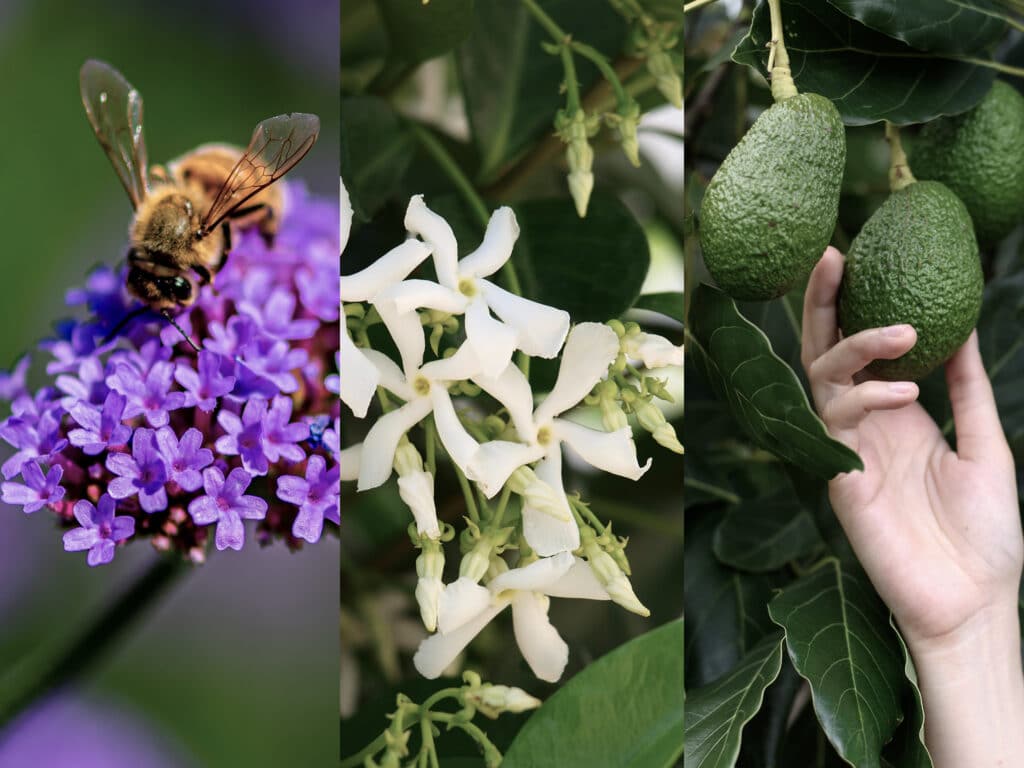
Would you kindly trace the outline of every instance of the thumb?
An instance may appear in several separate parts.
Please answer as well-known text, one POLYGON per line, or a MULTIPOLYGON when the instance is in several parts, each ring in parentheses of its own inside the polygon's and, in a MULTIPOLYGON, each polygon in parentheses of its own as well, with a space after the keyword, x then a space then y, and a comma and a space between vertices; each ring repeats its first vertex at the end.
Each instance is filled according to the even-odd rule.
POLYGON ((982 462, 1005 457, 1009 451, 997 410, 991 384, 981 358, 976 329, 968 339, 948 362, 946 366, 947 384, 952 407, 956 434, 957 452, 960 458, 969 461, 982 462))

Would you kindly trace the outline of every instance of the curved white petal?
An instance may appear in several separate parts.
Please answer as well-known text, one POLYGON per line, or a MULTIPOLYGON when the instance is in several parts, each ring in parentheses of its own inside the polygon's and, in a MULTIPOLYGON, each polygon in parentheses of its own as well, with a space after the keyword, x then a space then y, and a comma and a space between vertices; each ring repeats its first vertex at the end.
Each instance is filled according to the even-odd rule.
POLYGON ((358 479, 361 464, 362 444, 358 443, 342 450, 339 457, 340 471, 340 479, 343 481, 354 481, 358 479))
POLYGON ((380 417, 365 437, 361 455, 357 490, 362 491, 380 486, 390 477, 398 442, 407 431, 431 412, 431 401, 427 398, 415 398, 399 408, 380 417))
POLYGON ((642 467, 638 463, 636 448, 631 428, 627 426, 612 432, 606 432, 588 428, 564 419, 554 419, 554 434, 590 465, 607 472, 637 481, 651 466, 651 458, 642 467))
POLYGON ((580 536, 578 527, 567 502, 561 476, 562 466, 560 450, 556 447, 535 468, 536 476, 555 490, 555 495, 562 503, 563 520, 525 503, 522 511, 523 527, 523 535, 529 545, 540 555, 544 557, 575 550, 580 546, 580 536))
POLYGON ((682 366, 684 362, 684 349, 682 345, 677 346, 672 344, 668 339, 658 335, 642 332, 638 334, 627 335, 624 340, 624 350, 627 357, 633 360, 640 360, 646 368, 651 369, 669 366, 682 366))
POLYGON ((405 218, 405 227, 409 232, 419 236, 432 247, 435 267, 440 283, 448 288, 457 289, 457 263, 458 259, 457 244, 453 231, 445 219, 428 208, 425 203, 422 195, 416 195, 410 199, 405 218))
POLYGON ((487 588, 466 577, 460 577, 453 582, 446 585, 439 599, 437 625, 441 633, 448 634, 458 629, 485 611, 491 604, 492 594, 487 588))
POLYGON ((353 208, 351 204, 350 197, 348 193, 343 180, 339 176, 340 186, 340 236, 339 240, 340 244, 340 253, 344 253, 350 234, 353 215, 353 208))
POLYGON ((512 603, 514 633, 518 646, 534 674, 540 679, 550 682, 555 682, 559 680, 567 664, 569 651, 568 646, 548 619, 548 598, 534 593, 518 593, 512 603))
POLYGON ((393 285, 378 294, 375 301, 392 301, 399 313, 410 312, 420 308, 429 308, 453 314, 463 314, 469 302, 468 298, 459 292, 429 280, 411 279, 393 285))
POLYGON ((474 377, 473 381, 506 408, 519 435, 520 439, 531 442, 535 440, 537 429, 533 420, 533 393, 527 378, 515 364, 509 363, 497 378, 480 375, 474 377))
POLYGON ((476 282, 494 313, 517 331, 518 348, 532 356, 553 359, 558 353, 569 329, 570 321, 569 314, 563 310, 549 306, 517 296, 486 280, 481 279, 476 282))
POLYGON ((467 380, 480 373, 480 361, 471 345, 464 342, 452 356, 430 362, 422 367, 421 372, 428 380, 451 382, 467 380))
POLYGON ((341 277, 341 298, 343 302, 370 301, 382 290, 404 279, 432 253, 429 244, 410 238, 389 251, 370 265, 359 272, 341 277))
POLYGON ((340 397, 358 418, 364 418, 367 412, 380 378, 379 372, 367 357, 364 350, 357 347, 351 338, 347 328, 343 328, 341 336, 340 353, 340 369, 342 373, 340 379, 340 397))
POLYGON ((419 471, 398 478, 398 487, 400 496, 412 512, 417 525, 417 532, 436 540, 441 535, 435 507, 433 476, 429 472, 419 471))
POLYGON ((430 632, 434 632, 437 626, 438 605, 440 597, 445 586, 439 578, 422 577, 418 579, 414 594, 420 609, 421 617, 425 627, 430 632))
POLYGON ((463 258, 458 264, 460 276, 477 278, 491 275, 500 269, 510 258, 520 231, 513 209, 503 206, 492 213, 485 232, 483 240, 477 249, 463 258))
POLYGON ((575 558, 569 553, 564 552, 554 556, 538 559, 525 566, 512 569, 500 574, 490 581, 488 588, 497 596, 506 591, 526 591, 546 593, 548 588, 558 583, 573 566, 575 558))
POLYGON ((434 418, 438 436, 452 460, 470 480, 474 479, 469 468, 472 459, 478 448, 478 444, 462 425, 456 413, 449 394, 440 384, 431 385, 430 399, 433 404, 434 418))
POLYGON ((515 470, 524 465, 539 460, 544 454, 543 446, 495 440, 480 444, 469 463, 467 469, 487 497, 491 498, 499 492, 515 470))
POLYGON ((478 296, 467 307, 465 315, 465 328, 467 341, 472 347, 480 361, 482 373, 488 376, 498 376, 509 364, 517 345, 517 332, 504 323, 493 318, 484 299, 478 296))
POLYGON ((546 587, 545 593, 552 597, 599 600, 611 600, 610 596, 586 561, 578 557, 573 557, 573 563, 570 569, 556 582, 546 587))
POLYGON ((606 374, 608 366, 616 359, 619 351, 619 341, 614 331, 604 324, 588 322, 576 325, 569 334, 564 347, 557 380, 552 390, 535 412, 535 423, 541 425, 579 403, 606 374))
MULTIPOLYGON (((406 401, 413 399, 415 395, 404 374, 397 364, 386 355, 378 350, 367 349, 359 350, 372 365, 379 385, 406 401)), ((345 376, 344 361, 342 367, 342 380, 345 376)))
POLYGON ((427 638, 422 642, 413 658, 414 667, 426 678, 433 679, 439 677, 442 673, 483 628, 488 623, 509 604, 506 600, 488 607, 485 611, 453 632, 446 634, 438 633, 427 638))
POLYGON ((393 301, 383 300, 375 301, 373 303, 399 351, 406 378, 412 378, 422 365, 426 344, 424 331, 418 314, 414 311, 400 312, 393 301))

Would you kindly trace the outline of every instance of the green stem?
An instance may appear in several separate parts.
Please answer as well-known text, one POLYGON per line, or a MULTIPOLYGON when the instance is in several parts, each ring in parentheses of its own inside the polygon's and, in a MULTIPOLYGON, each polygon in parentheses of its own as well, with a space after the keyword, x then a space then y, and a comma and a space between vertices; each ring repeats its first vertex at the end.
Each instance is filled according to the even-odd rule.
POLYGON ((437 475, 436 468, 436 443, 438 440, 435 423, 432 415, 424 421, 426 458, 425 462, 427 470, 435 479, 437 475))
POLYGON ((715 2, 717 0, 693 0, 684 4, 683 9, 684 14, 715 2))
POLYGON ((555 42, 561 44, 567 41, 569 36, 539 5, 535 0, 522 0, 524 5, 539 23, 545 29, 555 42))
POLYGON ((894 192, 903 189, 916 181, 909 167, 906 155, 901 144, 899 129, 889 121, 885 121, 885 137, 890 146, 890 164, 889 173, 890 189, 894 192))
POLYGON ((771 47, 768 66, 772 94, 775 101, 779 102, 797 95, 797 91, 792 76, 788 54, 785 48, 783 26, 781 13, 780 0, 768 0, 771 26, 771 47))
POLYGON ((481 522, 479 512, 473 492, 468 480, 463 473, 456 465, 454 469, 464 497, 468 511, 472 520, 477 523, 481 522))
POLYGON ((502 494, 499 500, 498 506, 492 520, 492 525, 497 528, 501 526, 502 520, 511 495, 511 488, 506 484, 502 491, 502 494))
POLYGON ((136 578, 134 582, 113 604, 100 614, 68 645, 61 651, 46 650, 42 657, 32 657, 9 672, 0 684, 0 729, 4 728, 19 714, 55 690, 70 684, 85 674, 109 652, 131 624, 149 608, 156 604, 161 596, 189 566, 178 556, 161 556, 136 578))
POLYGON ((577 78, 574 59, 572 53, 572 49, 567 45, 563 45, 560 49, 560 53, 563 65, 565 75, 566 97, 566 111, 570 116, 580 109, 580 101, 579 84, 577 78))
POLYGON ((618 108, 622 110, 626 109, 630 103, 630 99, 610 62, 606 57, 590 45, 574 41, 570 43, 572 50, 594 63, 604 78, 610 85, 615 95, 618 108))

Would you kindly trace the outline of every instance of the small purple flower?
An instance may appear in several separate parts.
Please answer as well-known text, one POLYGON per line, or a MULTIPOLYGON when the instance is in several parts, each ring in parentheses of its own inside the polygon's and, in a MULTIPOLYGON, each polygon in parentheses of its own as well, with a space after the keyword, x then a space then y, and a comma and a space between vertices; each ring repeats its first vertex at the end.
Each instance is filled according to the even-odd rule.
POLYGON ((84 401, 80 401, 70 408, 70 414, 83 429, 72 429, 68 434, 71 444, 82 448, 83 452, 88 455, 97 455, 111 446, 124 446, 131 437, 132 429, 123 424, 122 420, 127 400, 124 396, 114 390, 107 394, 102 410, 84 401))
POLYGON ((204 342, 203 347, 208 350, 215 352, 229 359, 234 359, 244 351, 253 341, 256 331, 256 326, 252 318, 244 315, 233 315, 225 325, 215 322, 210 323, 208 331, 210 337, 204 342))
POLYGON ((326 471, 326 461, 320 456, 314 455, 308 461, 305 478, 294 476, 282 476, 278 479, 277 490, 277 497, 299 507, 299 513, 295 519, 292 531, 295 537, 304 539, 311 543, 316 543, 321 537, 325 518, 340 524, 339 500, 340 496, 340 468, 337 464, 326 471))
POLYGON ((195 499, 189 504, 188 511, 197 525, 217 524, 215 543, 218 550, 231 549, 240 550, 244 542, 244 530, 242 519, 264 519, 268 508, 267 502, 259 497, 243 494, 252 481, 251 475, 239 467, 231 471, 226 480, 219 469, 212 467, 205 470, 203 474, 204 495, 195 499))
MULTIPOLYGON (((39 412, 26 408, 12 408, 12 415, 0 425, 0 437, 18 450, 0 468, 4 478, 10 480, 21 472, 23 463, 36 458, 47 462, 68 445, 68 440, 60 436, 60 420, 59 409, 46 406, 39 412)), ((35 404, 30 398, 19 398, 19 405, 35 404)))
POLYGON ((0 401, 12 401, 20 395, 26 393, 26 375, 31 362, 30 357, 26 354, 18 361, 10 372, 0 371, 0 401))
POLYGON ((297 302, 294 294, 285 290, 274 290, 263 303, 244 301, 239 304, 239 310, 253 318, 263 333, 273 339, 286 340, 308 339, 312 337, 319 325, 319 321, 312 319, 293 319, 297 302))
POLYGON ((67 396, 60 400, 63 408, 68 411, 80 400, 97 406, 103 404, 109 391, 106 381, 106 373, 102 364, 98 358, 90 357, 83 360, 78 369, 77 377, 70 374, 62 374, 57 377, 55 382, 58 389, 67 396))
POLYGON ((196 406, 205 412, 213 411, 217 403, 217 399, 231 392, 235 384, 235 377, 222 375, 221 370, 221 357, 213 352, 202 350, 198 356, 198 373, 189 363, 179 363, 174 374, 178 383, 187 390, 186 397, 186 407, 196 406))
POLYGON ((32 513, 47 505, 62 500, 66 490, 59 484, 63 476, 63 468, 58 465, 51 466, 45 478, 39 465, 34 461, 27 461, 21 469, 25 484, 10 482, 2 483, 2 499, 5 504, 22 505, 26 514, 32 513))
POLYGON ((340 311, 340 293, 338 281, 332 279, 321 271, 303 268, 296 272, 295 281, 303 304, 319 318, 323 321, 328 322, 338 320, 340 311))
POLYGON ((156 443, 168 470, 170 480, 174 481, 184 490, 191 492, 199 489, 203 482, 201 470, 213 463, 212 451, 202 447, 203 435, 198 429, 190 428, 181 436, 180 443, 171 427, 163 427, 156 432, 156 443))
POLYGON ((306 459, 306 455, 302 448, 296 444, 308 438, 310 433, 309 425, 303 422, 290 423, 293 407, 292 399, 278 395, 274 400, 264 419, 263 452, 272 463, 282 458, 292 462, 300 462, 306 459))
POLYGON ((87 500, 79 500, 74 507, 74 515, 82 527, 66 532, 63 537, 64 549, 69 552, 88 550, 87 563, 92 567, 111 562, 114 556, 116 543, 132 536, 135 530, 135 520, 129 516, 114 516, 116 505, 111 496, 104 494, 99 498, 98 509, 87 500))
POLYGON ((141 508, 148 514, 166 509, 168 501, 165 486, 167 479, 167 468, 158 448, 153 430, 140 428, 135 431, 132 442, 132 454, 122 453, 114 453, 108 456, 106 465, 109 470, 119 476, 109 481, 108 492, 112 497, 119 500, 138 494, 141 508))
POLYGON ((271 381, 281 393, 290 394, 298 390, 299 384, 293 372, 303 367, 308 359, 306 350, 299 348, 292 348, 286 341, 276 341, 269 343, 264 341, 248 346, 243 357, 244 363, 258 375, 271 381))
POLYGON ((135 367, 119 360, 115 366, 115 373, 107 377, 107 384, 113 389, 126 396, 128 401, 123 418, 131 418, 143 413, 151 427, 158 428, 169 424, 169 412, 186 406, 186 395, 182 392, 168 392, 173 382, 174 366, 171 362, 162 361, 155 363, 144 378, 135 367))
POLYGON ((267 414, 267 401, 258 398, 250 400, 246 405, 241 418, 235 413, 224 410, 218 413, 217 422, 227 433, 216 441, 215 447, 221 453, 227 455, 241 455, 244 468, 254 475, 265 475, 269 466, 267 456, 264 451, 264 419, 267 414))
MULTIPOLYGON (((340 374, 337 373, 326 376, 324 384, 326 390, 340 396, 340 374)), ((335 355, 335 364, 340 372, 340 349, 335 355)))
POLYGON ((340 460, 340 455, 341 451, 340 444, 340 417, 335 419, 333 428, 329 428, 324 431, 322 439, 323 444, 337 460, 340 460))

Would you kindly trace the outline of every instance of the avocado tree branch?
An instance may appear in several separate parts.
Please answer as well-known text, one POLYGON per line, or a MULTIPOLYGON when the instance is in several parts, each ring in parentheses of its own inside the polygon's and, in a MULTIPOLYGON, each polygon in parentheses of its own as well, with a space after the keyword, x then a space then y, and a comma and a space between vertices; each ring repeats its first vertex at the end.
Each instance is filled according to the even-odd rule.
POLYGON ((886 120, 885 125, 885 137, 890 146, 890 159, 889 178, 891 191, 898 191, 908 186, 916 181, 909 167, 906 155, 903 149, 898 127, 886 120))
POLYGON ((794 96, 798 93, 792 76, 788 54, 785 47, 783 25, 781 13, 780 0, 768 0, 771 24, 771 35, 769 56, 767 68, 769 73, 772 94, 775 101, 780 102, 794 96))

